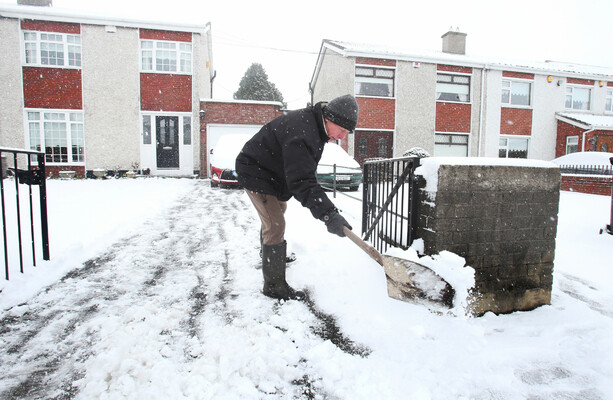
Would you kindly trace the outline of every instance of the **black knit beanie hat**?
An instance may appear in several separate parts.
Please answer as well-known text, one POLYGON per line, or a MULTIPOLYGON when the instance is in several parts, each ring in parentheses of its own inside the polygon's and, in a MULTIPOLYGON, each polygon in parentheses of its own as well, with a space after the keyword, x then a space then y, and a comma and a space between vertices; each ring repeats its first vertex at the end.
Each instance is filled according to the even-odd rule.
POLYGON ((357 124, 359 111, 357 102, 353 96, 348 94, 343 96, 338 97, 330 101, 323 110, 323 116, 330 121, 346 129, 350 132, 353 132, 357 124))

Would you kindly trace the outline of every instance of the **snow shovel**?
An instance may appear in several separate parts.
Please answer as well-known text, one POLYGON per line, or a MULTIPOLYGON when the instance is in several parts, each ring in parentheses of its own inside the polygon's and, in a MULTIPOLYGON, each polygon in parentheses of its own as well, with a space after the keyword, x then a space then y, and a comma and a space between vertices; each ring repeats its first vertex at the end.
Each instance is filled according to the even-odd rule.
POLYGON ((453 300, 455 292, 451 285, 433 271, 425 266, 416 262, 392 256, 382 255, 373 247, 367 243, 345 226, 343 231, 347 237, 363 250, 373 259, 383 267, 387 278, 388 295, 393 298, 400 300, 420 303, 421 304, 426 303, 427 305, 442 306, 449 308, 453 307, 453 300))

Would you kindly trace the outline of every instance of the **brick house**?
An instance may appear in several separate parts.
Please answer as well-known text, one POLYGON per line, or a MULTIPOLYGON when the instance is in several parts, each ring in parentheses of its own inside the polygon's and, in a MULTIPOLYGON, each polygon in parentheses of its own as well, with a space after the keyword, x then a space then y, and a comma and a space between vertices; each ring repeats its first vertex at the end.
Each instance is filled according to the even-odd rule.
POLYGON ((0 51, 4 57, 0 65, 4 94, 0 99, 0 146, 41 150, 46 152, 46 162, 52 175, 64 170, 74 170, 78 176, 84 176, 95 169, 114 170, 148 169, 152 175, 189 176, 200 170, 200 136, 198 132, 200 99, 210 97, 214 71, 212 67, 210 25, 185 25, 78 13, 52 8, 50 0, 33 1, 44 6, 0 5, 0 51))
POLYGON ((471 57, 465 54, 466 34, 452 30, 442 36, 442 51, 408 53, 375 45, 356 44, 331 40, 323 40, 310 85, 312 103, 349 93, 356 95, 360 108, 360 119, 355 133, 342 144, 360 162, 369 157, 396 157, 413 147, 422 147, 434 156, 507 157, 549 160, 568 152, 588 150, 587 146, 567 146, 568 136, 597 138, 596 150, 601 150, 605 144, 611 149, 612 130, 603 128, 613 122, 613 69, 553 62, 533 63, 508 63, 471 57), (602 123, 592 132, 592 125, 574 121, 596 116, 602 123), (574 134, 570 135, 565 123, 574 126, 574 134))

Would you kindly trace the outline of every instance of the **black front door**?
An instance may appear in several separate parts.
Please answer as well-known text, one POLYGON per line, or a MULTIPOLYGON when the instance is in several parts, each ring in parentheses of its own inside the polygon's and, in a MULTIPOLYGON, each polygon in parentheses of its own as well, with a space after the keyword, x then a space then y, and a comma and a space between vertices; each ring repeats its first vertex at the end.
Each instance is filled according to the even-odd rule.
POLYGON ((156 119, 157 145, 157 168, 178 169, 179 167, 179 146, 178 117, 171 117, 157 116, 156 119))

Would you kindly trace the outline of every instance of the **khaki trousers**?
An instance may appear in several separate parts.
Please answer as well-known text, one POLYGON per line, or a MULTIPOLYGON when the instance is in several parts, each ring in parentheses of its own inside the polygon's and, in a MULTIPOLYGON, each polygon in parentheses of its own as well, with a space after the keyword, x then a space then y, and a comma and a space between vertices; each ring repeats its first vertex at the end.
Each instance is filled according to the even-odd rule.
POLYGON ((245 191, 252 202, 260 218, 262 227, 262 244, 271 246, 280 244, 284 242, 285 224, 284 214, 287 208, 287 203, 283 201, 279 201, 275 196, 251 191, 246 189, 245 191))

